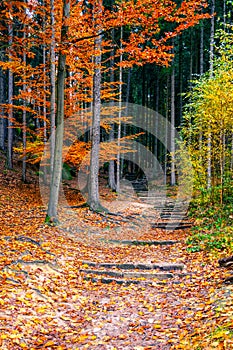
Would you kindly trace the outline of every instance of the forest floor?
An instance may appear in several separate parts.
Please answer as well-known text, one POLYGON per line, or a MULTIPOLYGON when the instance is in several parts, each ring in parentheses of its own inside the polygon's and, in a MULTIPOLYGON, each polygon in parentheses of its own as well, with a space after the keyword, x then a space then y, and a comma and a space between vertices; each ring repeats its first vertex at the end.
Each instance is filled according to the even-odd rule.
MULTIPOLYGON (((33 176, 31 184, 22 184, 19 171, 6 171, 1 160, 0 171, 0 279, 1 284, 0 297, 0 348, 4 350, 32 349, 126 349, 163 349, 233 349, 233 309, 232 296, 233 286, 223 284, 227 272, 218 268, 218 259, 224 254, 202 252, 188 253, 185 241, 189 234, 189 230, 164 231, 160 229, 153 229, 147 223, 149 208, 125 201, 118 216, 95 214, 86 207, 81 206, 82 198, 78 193, 67 188, 67 195, 73 208, 62 213, 63 221, 59 227, 48 226, 44 223, 46 211, 41 199, 38 186, 33 176), (139 265, 165 264, 184 264, 183 275, 175 272, 173 279, 166 275, 167 271, 162 271, 159 278, 153 269, 148 279, 141 273, 139 265), (111 277, 102 284, 100 275, 96 274, 94 279, 84 272, 90 267, 90 262, 101 271, 107 266, 102 263, 115 264, 111 277), (159 245, 133 245, 108 242, 109 237, 114 240, 134 239, 147 241, 176 240, 177 244, 159 245), (121 274, 127 283, 119 284, 119 264, 127 264, 138 273, 135 283, 129 283, 130 273, 121 274)), ((107 191, 103 196, 109 201, 107 191)), ((119 209, 119 203, 115 201, 115 205, 119 209)))

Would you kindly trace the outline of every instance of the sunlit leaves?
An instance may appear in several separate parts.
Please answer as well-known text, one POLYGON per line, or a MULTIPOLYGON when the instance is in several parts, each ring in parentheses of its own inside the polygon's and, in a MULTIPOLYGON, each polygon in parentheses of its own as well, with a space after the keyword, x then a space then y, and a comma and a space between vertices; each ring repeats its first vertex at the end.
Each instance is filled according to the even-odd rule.
MULTIPOLYGON (((232 139, 233 121, 232 117, 233 107, 233 69, 231 55, 232 57, 232 31, 226 32, 221 32, 220 39, 220 44, 215 61, 213 74, 208 73, 201 77, 193 83, 192 89, 187 95, 188 102, 186 106, 185 120, 183 130, 183 134, 187 142, 187 147, 189 150, 195 174, 195 178, 197 187, 205 187, 207 179, 207 167, 209 152, 211 152, 211 165, 213 174, 212 185, 223 185, 223 181, 228 179, 232 161, 232 139), (211 135, 211 151, 209 148, 209 135, 211 135)), ((220 199, 221 204, 223 199, 220 199)))

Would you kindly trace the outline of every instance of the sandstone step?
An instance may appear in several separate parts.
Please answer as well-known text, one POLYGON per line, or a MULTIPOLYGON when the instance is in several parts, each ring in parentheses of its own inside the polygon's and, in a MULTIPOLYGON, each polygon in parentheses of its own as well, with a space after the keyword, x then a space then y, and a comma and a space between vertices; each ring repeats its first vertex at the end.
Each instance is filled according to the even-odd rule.
POLYGON ((135 284, 137 285, 141 284, 144 286, 146 286, 152 284, 152 282, 148 282, 137 280, 126 280, 122 279, 106 278, 99 278, 87 276, 85 276, 83 280, 90 281, 93 283, 98 283, 107 284, 114 283, 119 285, 123 285, 127 286, 131 284, 135 284))
MULTIPOLYGON (((102 270, 82 269, 80 269, 80 272, 87 274, 99 275, 103 275, 112 277, 129 278, 137 278, 154 279, 156 278, 161 280, 171 278, 175 277, 174 276, 174 274, 169 272, 159 272, 155 273, 143 272, 122 272, 118 271, 102 270)), ((177 273, 176 276, 183 277, 187 275, 183 273, 177 273)))
POLYGON ((192 277, 192 273, 183 271, 185 267, 182 263, 162 262, 153 263, 135 262, 127 262, 123 263, 111 262, 98 262, 88 261, 83 260, 80 270, 83 279, 91 281, 95 283, 106 283, 104 284, 114 283, 122 285, 139 284, 146 285, 162 284, 170 282, 175 283, 180 283, 181 279, 188 276, 192 277))
POLYGON ((154 224, 151 225, 151 228, 153 229, 160 228, 158 229, 171 230, 175 230, 186 229, 192 227, 193 223, 191 222, 173 222, 169 221, 167 222, 158 222, 154 224))
MULTIPOLYGON (((91 281, 93 283, 97 283, 108 284, 112 283, 120 285, 128 286, 132 284, 139 285, 143 286, 141 287, 153 286, 157 286, 167 284, 167 280, 145 280, 131 279, 125 280, 127 279, 111 278, 103 277, 101 278, 97 277, 85 276, 83 279, 87 281, 91 281)), ((171 283, 174 284, 180 284, 180 280, 174 280, 170 279, 169 281, 173 282, 171 283)))
POLYGON ((99 263, 88 261, 83 261, 82 264, 91 267, 95 267, 102 268, 100 267, 107 268, 115 268, 127 270, 137 270, 135 269, 142 270, 154 270, 158 269, 164 271, 177 270, 181 270, 185 269, 183 264, 175 263, 163 263, 165 262, 157 263, 148 263, 150 264, 144 263, 139 263, 141 262, 135 263, 99 263))
POLYGON ((189 219, 190 218, 184 215, 179 215, 171 213, 172 214, 167 215, 169 214, 160 214, 160 218, 163 220, 171 220, 169 219, 179 221, 183 220, 184 221, 188 221, 189 219))
POLYGON ((115 244, 129 245, 144 246, 148 245, 149 246, 156 245, 160 246, 161 245, 170 245, 180 243, 180 241, 174 240, 162 240, 158 241, 158 240, 153 241, 135 240, 124 240, 110 239, 100 238, 100 242, 101 241, 108 243, 115 244))

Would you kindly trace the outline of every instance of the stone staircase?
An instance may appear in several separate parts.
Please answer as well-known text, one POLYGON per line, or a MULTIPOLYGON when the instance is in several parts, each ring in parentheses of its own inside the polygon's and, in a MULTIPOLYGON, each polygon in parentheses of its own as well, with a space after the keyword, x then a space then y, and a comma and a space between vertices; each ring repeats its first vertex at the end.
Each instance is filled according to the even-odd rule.
MULTIPOLYGON (((114 262, 101 262, 83 261, 80 271, 84 279, 94 282, 125 284, 140 284, 145 285, 164 283, 168 282, 169 280, 173 283, 180 283, 181 278, 193 275, 186 271, 186 267, 182 264, 176 263, 161 262, 157 263, 131 262, 118 263, 114 262)), ((133 189, 141 203, 145 204, 145 208, 143 215, 135 216, 130 215, 130 221, 137 223, 139 227, 148 227, 148 221, 150 228, 168 231, 183 230, 192 227, 192 222, 188 219, 186 211, 186 203, 167 196, 164 189, 148 191, 147 178, 137 179, 134 174, 129 174, 124 178, 127 180, 122 189, 122 193, 126 193, 133 189)), ((112 245, 141 246, 154 246, 158 249, 163 246, 170 246, 181 242, 176 239, 152 240, 146 241, 139 238, 131 240, 129 239, 113 239, 105 237, 99 239, 104 243, 112 245)))
POLYGON ((122 284, 140 284, 144 285, 160 283, 165 283, 168 279, 172 279, 173 281, 179 282, 180 278, 190 276, 191 274, 186 272, 184 264, 174 263, 153 263, 151 264, 138 262, 134 263, 100 263, 88 261, 83 261, 80 271, 83 276, 84 280, 90 280, 93 282, 111 283, 122 284))
POLYGON ((135 174, 128 174, 124 177, 131 183, 138 198, 142 203, 146 203, 153 206, 153 208, 159 212, 160 219, 151 225, 152 230, 157 228, 165 230, 170 231, 185 229, 190 228, 193 224, 187 216, 186 209, 187 206, 185 202, 174 199, 166 196, 165 188, 161 188, 157 190, 149 190, 148 192, 147 180, 145 176, 139 179, 137 179, 135 174))

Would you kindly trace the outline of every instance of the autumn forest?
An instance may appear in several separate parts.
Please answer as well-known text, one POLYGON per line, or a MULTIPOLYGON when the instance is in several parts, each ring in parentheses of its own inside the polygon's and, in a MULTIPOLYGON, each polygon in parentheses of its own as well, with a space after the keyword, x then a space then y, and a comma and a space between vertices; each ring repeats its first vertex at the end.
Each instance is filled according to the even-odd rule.
POLYGON ((24 0, 2 0, 0 4, 0 280, 0 348, 4 350, 33 349, 126 349, 130 350, 211 349, 233 349, 233 274, 233 116, 233 4, 232 0, 24 0))

